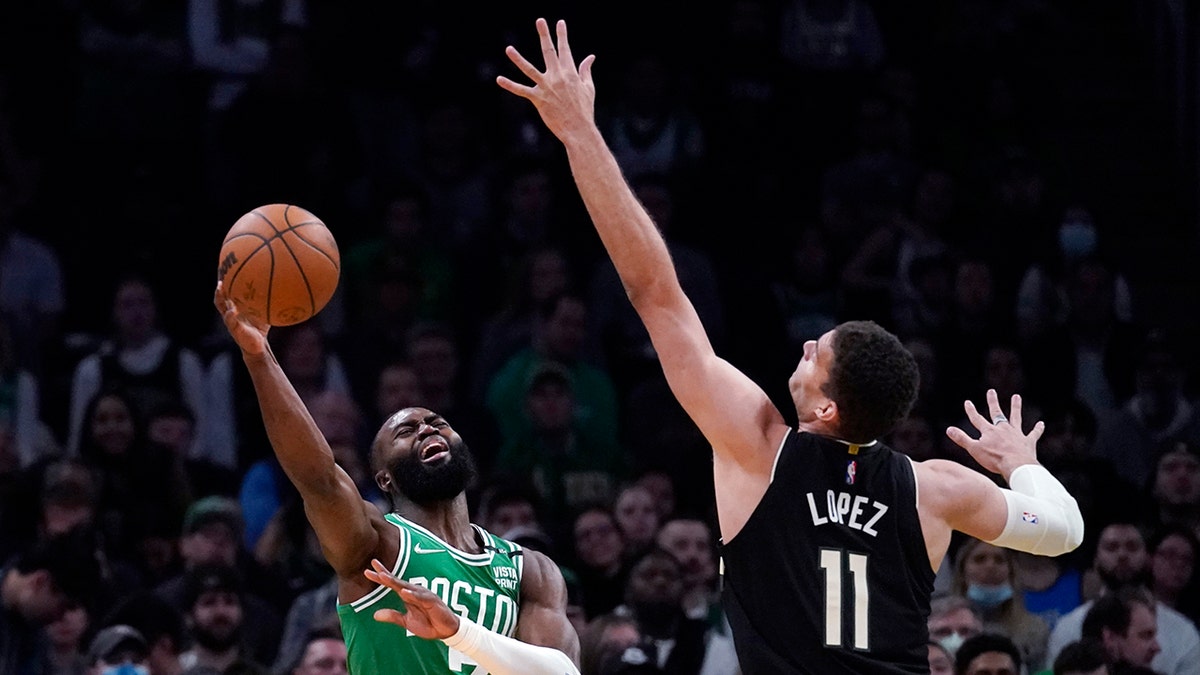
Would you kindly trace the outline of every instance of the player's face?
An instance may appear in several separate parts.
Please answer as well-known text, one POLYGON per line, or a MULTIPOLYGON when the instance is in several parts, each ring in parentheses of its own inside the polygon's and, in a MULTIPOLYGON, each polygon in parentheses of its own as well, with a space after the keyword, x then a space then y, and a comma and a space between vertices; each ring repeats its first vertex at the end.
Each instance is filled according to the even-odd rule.
POLYGON ((1018 670, 1011 656, 1002 652, 986 652, 974 658, 965 671, 966 675, 1018 675, 1018 670))
POLYGON ((385 492, 396 493, 420 505, 452 499, 464 491, 475 477, 476 469, 473 458, 465 443, 441 416, 425 408, 407 408, 396 413, 384 424, 376 438, 377 452, 381 452, 385 469, 376 474, 377 483, 385 492))
POLYGON ((1157 624, 1155 615, 1148 606, 1139 603, 1133 603, 1131 612, 1129 629, 1125 635, 1111 635, 1110 649, 1122 660, 1136 666, 1147 667, 1160 650, 1160 646, 1157 640, 1157 624))
POLYGON ((816 409, 829 400, 822 390, 829 377, 829 370, 833 363, 834 357, 832 346, 834 331, 830 330, 817 339, 805 342, 803 355, 789 381, 789 390, 796 406, 799 422, 810 422, 816 419, 816 409))

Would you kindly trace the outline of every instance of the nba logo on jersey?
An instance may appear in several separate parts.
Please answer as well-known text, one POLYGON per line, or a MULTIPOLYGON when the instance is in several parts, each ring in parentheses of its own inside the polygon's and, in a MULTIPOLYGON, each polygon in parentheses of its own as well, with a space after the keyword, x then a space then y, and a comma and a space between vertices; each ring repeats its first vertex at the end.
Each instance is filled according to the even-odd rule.
POLYGON ((1032 524, 1038 524, 1038 517, 1035 513, 1024 511, 1022 515, 1022 520, 1027 523, 1032 524))
POLYGON ((847 485, 853 485, 855 482, 855 478, 857 466, 855 460, 850 460, 847 465, 846 472, 845 481, 847 485))

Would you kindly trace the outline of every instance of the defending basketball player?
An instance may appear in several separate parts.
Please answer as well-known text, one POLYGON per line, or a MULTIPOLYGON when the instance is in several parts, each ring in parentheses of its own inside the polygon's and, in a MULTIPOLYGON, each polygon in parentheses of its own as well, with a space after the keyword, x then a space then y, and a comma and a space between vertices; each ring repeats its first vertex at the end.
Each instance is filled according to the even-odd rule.
POLYGON ((266 327, 241 316, 218 282, 214 301, 250 372, 271 445, 283 469, 303 498, 305 512, 338 579, 338 612, 348 650, 349 671, 357 675, 487 673, 498 675, 522 673, 577 674, 578 638, 565 613, 567 588, 557 565, 546 556, 504 540, 469 522, 465 491, 476 472, 470 450, 445 419, 424 407, 398 410, 382 424, 372 444, 371 456, 377 483, 394 508, 386 514, 362 498, 350 476, 334 461, 332 451, 269 348, 266 327))
POLYGON ((1028 435, 1021 433, 1021 400, 1014 395, 1007 419, 994 392, 988 392, 989 422, 967 401, 966 413, 981 435, 977 441, 955 427, 947 433, 987 469, 1002 475, 1010 487, 1003 490, 982 474, 948 461, 914 462, 878 442, 910 410, 917 393, 917 369, 913 358, 895 337, 872 322, 847 322, 809 343, 788 382, 799 424, 792 429, 759 386, 715 354, 694 309, 679 285, 664 239, 630 189, 594 121, 593 55, 575 65, 564 22, 557 23, 557 45, 545 20, 536 21, 545 65, 541 71, 510 46, 505 52, 531 85, 499 77, 498 86, 530 101, 565 148, 579 192, 635 308, 647 328, 672 391, 712 446, 715 489, 725 565, 723 598, 744 673, 884 674, 928 672, 926 619, 934 578, 954 530, 1006 547, 1050 556, 1066 553, 1081 544, 1084 526, 1078 506, 1062 485, 1037 463, 1035 449, 1043 428, 1040 421, 1028 435))

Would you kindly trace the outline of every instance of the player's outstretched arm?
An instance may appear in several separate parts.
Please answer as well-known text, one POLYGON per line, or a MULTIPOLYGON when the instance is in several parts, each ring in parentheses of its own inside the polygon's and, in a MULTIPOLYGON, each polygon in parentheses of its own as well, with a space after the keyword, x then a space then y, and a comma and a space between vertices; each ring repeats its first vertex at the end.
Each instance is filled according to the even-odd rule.
POLYGON ((383 564, 374 559, 364 574, 369 580, 393 589, 405 604, 405 612, 388 609, 377 610, 373 616, 377 621, 393 623, 424 639, 439 640, 469 657, 488 672, 497 675, 578 675, 578 637, 565 615, 565 585, 556 567, 557 587, 546 571, 553 563, 543 555, 525 550, 526 561, 516 639, 500 635, 454 613, 435 592, 393 576, 383 564))
POLYGON ((339 575, 356 577, 378 544, 378 535, 371 522, 371 517, 381 517, 376 508, 363 500, 352 480, 334 460, 331 449, 296 391, 272 353, 267 340, 268 327, 258 325, 243 317, 218 283, 214 303, 231 335, 240 348, 258 399, 269 440, 282 468, 303 498, 305 510, 330 564, 339 575))
POLYGON ((987 399, 991 420, 985 419, 970 401, 963 403, 968 419, 980 432, 979 439, 973 439, 964 430, 954 427, 947 429, 948 436, 972 455, 986 470, 1002 475, 1010 489, 1001 488, 981 474, 955 463, 935 460, 922 463, 923 480, 932 490, 930 508, 941 514, 951 528, 997 545, 1041 555, 1057 556, 1075 549, 1083 542, 1084 522, 1076 501, 1055 477, 1036 461, 1036 444, 1045 429, 1040 420, 1028 435, 1022 432, 1021 399, 1018 394, 1012 397, 1009 417, 1004 415, 995 390, 988 390, 987 399))
POLYGON ((533 103, 545 124, 565 146, 572 173, 586 208, 634 306, 649 333, 672 391, 718 453, 758 461, 769 474, 776 439, 767 437, 767 430, 785 423, 764 392, 747 377, 715 354, 696 312, 680 286, 667 246, 660 232, 627 183, 594 120, 595 89, 591 72, 594 56, 586 56, 577 67, 567 38, 566 22, 556 23, 557 45, 544 18, 536 21, 545 71, 540 70, 510 45, 505 53, 532 85, 520 84, 502 76, 496 80, 502 88, 533 103))

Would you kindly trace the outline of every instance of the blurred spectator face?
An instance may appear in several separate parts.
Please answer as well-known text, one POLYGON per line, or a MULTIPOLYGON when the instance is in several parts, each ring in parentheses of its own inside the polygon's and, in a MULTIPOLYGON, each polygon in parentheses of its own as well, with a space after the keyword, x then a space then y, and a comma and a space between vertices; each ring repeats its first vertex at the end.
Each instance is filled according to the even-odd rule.
POLYGON ((1073 207, 1066 210, 1058 231, 1058 239, 1059 251, 1065 260, 1076 260, 1095 252, 1097 245, 1097 234, 1092 215, 1085 208, 1073 207))
POLYGON ((293 675, 347 675, 348 671, 347 660, 347 650, 344 641, 327 638, 322 638, 308 642, 299 666, 292 671, 293 675))
POLYGON ((1156 591, 1161 590, 1174 596, 1181 592, 1188 584, 1194 572, 1195 557, 1197 553, 1192 544, 1183 535, 1170 535, 1163 538, 1151 556, 1151 571, 1156 591))
POLYGON ((227 566, 234 566, 238 549, 237 533, 227 524, 220 522, 211 522, 199 528, 195 532, 182 536, 180 542, 180 553, 187 567, 210 564, 221 564, 227 566))
POLYGON ((953 658, 946 649, 938 645, 932 643, 928 645, 928 656, 930 671, 930 675, 954 675, 954 667, 953 658))
POLYGON ((395 199, 387 206, 384 218, 385 231, 392 239, 402 243, 412 242, 420 233, 423 225, 420 201, 412 197, 400 197, 395 199))
POLYGON ((42 521, 43 531, 46 536, 54 536, 66 533, 79 526, 94 522, 95 516, 95 510, 92 505, 85 503, 76 503, 55 501, 44 504, 42 510, 42 521))
POLYGON ((1149 561, 1143 536, 1137 528, 1129 524, 1113 524, 1106 527, 1100 532, 1097 542, 1094 564, 1096 571, 1110 588, 1134 581, 1147 570, 1149 561))
POLYGON ((670 476, 664 472, 658 471, 652 471, 643 475, 638 479, 636 484, 648 490, 653 497, 654 502, 660 521, 664 521, 674 513, 676 502, 674 484, 670 476))
POLYGON ((1087 328, 1098 328, 1109 325, 1113 317, 1113 307, 1115 291, 1113 275, 1109 269, 1098 260, 1084 261, 1076 269, 1069 287, 1071 318, 1076 325, 1087 328))
POLYGON ((1157 623, 1154 611, 1147 605, 1140 602, 1131 603, 1130 623, 1126 634, 1120 634, 1106 628, 1101 630, 1103 642, 1111 657, 1134 666, 1147 667, 1161 649, 1157 639, 1157 623))
POLYGON ((1007 552, 1002 548, 983 542, 975 544, 973 549, 969 552, 964 562, 963 573, 966 581, 970 584, 976 584, 986 586, 997 586, 1010 582, 1012 570, 1007 552))
POLYGON ((914 212, 917 219, 925 223, 934 225, 945 223, 952 216, 955 202, 953 180, 948 173, 941 171, 928 171, 921 176, 916 188, 914 204, 914 212))
POLYGON ((559 251, 551 249, 545 249, 533 254, 530 264, 528 283, 529 297, 536 303, 540 303, 567 289, 569 279, 567 259, 559 251))
POLYGON ((454 343, 445 337, 431 334, 417 338, 410 346, 410 359, 421 383, 439 387, 450 387, 457 376, 458 356, 454 343))
POLYGON ((950 651, 955 650, 962 642, 981 633, 983 629, 983 625, 979 615, 969 607, 960 607, 938 614, 931 614, 927 624, 931 640, 940 643, 946 641, 954 635, 959 636, 952 640, 953 648, 947 647, 950 651))
POLYGON ((303 379, 319 378, 324 371, 325 365, 325 350, 324 339, 316 322, 292 327, 279 359, 280 365, 289 377, 303 379))
POLYGON ((1041 460, 1062 460, 1087 457, 1093 441, 1094 424, 1091 418, 1082 421, 1079 416, 1090 414, 1085 411, 1068 410, 1053 418, 1044 418, 1045 428, 1043 436, 1039 444, 1038 455, 1041 460))
POLYGON ((197 598, 190 615, 193 636, 198 644, 210 650, 221 652, 235 646, 240 638, 243 616, 240 598, 234 593, 221 590, 212 590, 201 593, 197 598))
POLYGON ((712 545, 712 535, 707 525, 700 520, 688 519, 678 519, 667 522, 663 525, 656 538, 658 545, 673 555, 680 562, 688 588, 704 587, 714 580, 716 575, 716 566, 712 545))
POLYGON ((956 270, 955 295, 958 307, 968 315, 975 315, 983 313, 990 309, 993 299, 993 282, 991 269, 985 262, 972 260, 963 262, 956 270))
POLYGON ((1140 404, 1147 408, 1147 414, 1171 414, 1182 393, 1185 376, 1178 366, 1173 355, 1163 349, 1144 354, 1136 373, 1135 382, 1140 404))
POLYGON ((512 212, 528 219, 539 219, 550 211, 552 203, 552 183, 549 175, 543 171, 531 171, 515 177, 509 190, 509 204, 512 212))
POLYGON ((489 513, 487 530, 502 535, 519 527, 525 528, 530 527, 535 528, 539 527, 536 516, 534 505, 525 500, 509 500, 493 507, 489 513))
POLYGON ((527 411, 535 429, 544 433, 562 433, 568 431, 571 427, 575 411, 575 402, 573 394, 568 384, 560 379, 544 379, 531 387, 527 394, 527 411))
POLYGON ((626 589, 626 601, 634 607, 654 606, 664 608, 674 608, 682 610, 681 601, 684 590, 682 571, 679 563, 668 554, 653 553, 643 557, 631 570, 626 589))
POLYGON ((554 310, 545 320, 543 331, 545 346, 549 354, 570 360, 577 356, 587 337, 587 311, 584 303, 577 298, 563 297, 558 302, 554 310))
POLYGON ((22 585, 15 603, 16 611, 30 623, 38 625, 44 625, 61 617, 72 604, 58 587, 47 570, 34 570, 24 576, 27 583, 22 585))
POLYGON ((1020 671, 1009 654, 1002 652, 985 652, 973 658, 964 671, 965 675, 1020 675, 1020 671))
POLYGON ((114 297, 113 315, 114 325, 124 341, 134 344, 139 344, 149 338, 154 331, 157 322, 156 305, 152 289, 142 281, 128 279, 119 286, 114 297))
POLYGON ((891 447, 895 450, 904 454, 916 461, 924 461, 934 457, 936 447, 932 427, 928 419, 919 415, 910 415, 899 423, 891 433, 891 447))
POLYGON ((147 422, 147 436, 149 441, 161 446, 177 450, 187 449, 191 445, 194 435, 194 424, 192 420, 185 416, 174 414, 156 415, 147 422))
POLYGON ((133 413, 126 402, 118 396, 106 395, 94 407, 89 429, 91 437, 106 456, 117 457, 125 455, 134 441, 135 433, 133 413))
POLYGON ((997 346, 989 349, 985 356, 984 371, 985 383, 987 387, 996 389, 1001 401, 1006 401, 1012 394, 1021 392, 1024 388, 1025 378, 1022 360, 1019 354, 1011 348, 997 346))
POLYGON ((388 416, 402 409, 419 405, 421 397, 417 372, 409 366, 398 364, 393 364, 384 368, 379 374, 376 399, 379 412, 388 416))
POLYGON ((87 610, 80 606, 74 605, 67 609, 56 619, 45 625, 46 636, 55 651, 68 652, 81 651, 82 638, 89 625, 89 616, 87 610))
POLYGON ((627 543, 635 548, 643 546, 654 540, 659 526, 658 514, 655 508, 653 496, 644 487, 632 486, 622 490, 617 499, 614 511, 621 533, 627 543))
POLYGON ((1157 467, 1153 494, 1160 503, 1171 506, 1184 506, 1200 504, 1200 458, 1186 450, 1168 452, 1160 459, 1157 467))
POLYGON ((792 278, 801 290, 819 290, 825 288, 830 278, 829 270, 830 264, 830 251, 818 227, 804 227, 792 252, 792 278))
POLYGON ((603 511, 593 510, 581 513, 574 523, 574 532, 576 555, 584 565, 597 569, 607 569, 619 565, 624 549, 619 531, 612 517, 603 511))

